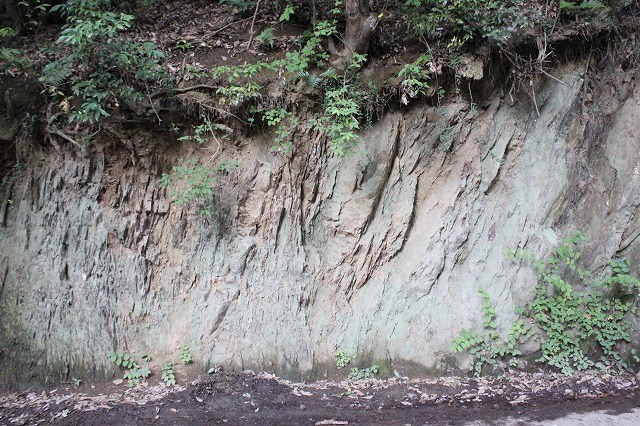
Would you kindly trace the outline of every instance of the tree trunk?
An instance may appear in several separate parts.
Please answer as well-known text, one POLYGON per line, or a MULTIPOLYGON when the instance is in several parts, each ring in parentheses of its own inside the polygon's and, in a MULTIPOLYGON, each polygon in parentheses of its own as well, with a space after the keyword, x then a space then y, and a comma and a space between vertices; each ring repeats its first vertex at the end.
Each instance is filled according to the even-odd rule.
POLYGON ((341 60, 344 67, 350 64, 353 53, 366 54, 369 47, 369 42, 377 23, 377 16, 375 10, 375 1, 363 0, 347 0, 345 5, 346 7, 346 30, 344 40, 344 48, 341 54, 341 60))
POLYGON ((3 0, 0 5, 4 6, 4 11, 10 23, 10 27, 17 33, 21 31, 23 23, 23 15, 20 11, 16 0, 3 0))

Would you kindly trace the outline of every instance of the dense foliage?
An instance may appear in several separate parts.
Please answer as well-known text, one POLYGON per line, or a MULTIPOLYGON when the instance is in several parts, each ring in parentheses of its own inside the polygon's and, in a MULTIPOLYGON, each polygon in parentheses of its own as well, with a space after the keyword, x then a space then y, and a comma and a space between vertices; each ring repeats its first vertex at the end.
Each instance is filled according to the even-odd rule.
MULTIPOLYGON (((544 3, 528 0, 405 0, 373 1, 353 0, 319 1, 280 0, 268 5, 242 0, 219 0, 220 5, 226 5, 226 13, 271 13, 278 19, 254 34, 252 26, 249 40, 266 49, 274 48, 276 26, 294 20, 309 26, 309 30, 300 36, 299 49, 287 49, 284 60, 267 69, 282 69, 292 80, 295 75, 334 68, 338 82, 343 74, 352 73, 351 58, 358 54, 357 69, 368 59, 370 35, 352 29, 366 21, 382 47, 394 37, 389 32, 400 30, 401 39, 393 40, 397 45, 419 40, 430 59, 412 62, 411 75, 406 68, 400 76, 405 100, 426 93, 427 75, 448 66, 455 71, 460 64, 461 53, 484 43, 506 49, 518 37, 541 38, 551 38, 561 22, 570 21, 583 28, 613 23, 624 9, 633 6, 634 0, 590 0, 575 2, 544 3), (347 55, 349 59, 342 65, 333 59, 347 55), (344 42, 342 49, 335 47, 336 42, 344 42)), ((49 94, 72 122, 93 124, 109 114, 109 110, 125 105, 136 111, 152 106, 148 97, 157 87, 170 85, 163 62, 165 54, 141 32, 135 32, 136 13, 163 4, 160 0, 113 2, 109 0, 69 0, 52 6, 43 0, 5 0, 5 25, 0 34, 6 41, 19 32, 23 34, 37 32, 45 22, 48 13, 62 18, 65 23, 55 43, 41 49, 38 60, 15 48, 3 47, 0 52, 4 72, 34 66, 49 94), (51 60, 42 62, 43 55, 51 60)), ((228 99, 231 106, 238 106, 262 89, 261 85, 245 86, 244 91, 218 89, 222 99, 228 99)), ((352 138, 339 129, 328 133, 335 151, 344 152, 343 146, 352 138)), ((354 86, 354 78, 343 79, 343 87, 339 91, 353 93, 356 102, 366 90, 354 86)), ((338 117, 345 113, 359 122, 367 116, 361 108, 354 112, 349 106, 335 112, 338 117)), ((333 90, 325 93, 325 103, 334 104, 344 98, 333 90)), ((231 70, 222 67, 207 76, 214 79, 231 70)), ((341 125, 347 133, 355 128, 353 124, 345 123, 341 125)), ((191 47, 187 41, 177 41, 176 45, 187 49, 191 47)), ((254 76, 244 74, 245 82, 254 76)))
MULTIPOLYGON (((296 149, 298 129, 309 128, 325 138, 332 153, 344 156, 357 142, 359 129, 381 115, 392 100, 403 106, 421 98, 438 104, 447 96, 471 96, 471 80, 483 78, 483 70, 492 56, 500 55, 510 72, 512 89, 528 90, 536 76, 544 75, 553 58, 553 40, 566 37, 567 32, 583 38, 620 26, 624 20, 638 12, 636 0, 598 0, 547 2, 536 0, 315 0, 281 0, 269 2, 243 0, 197 1, 145 0, 121 2, 106 0, 66 0, 50 4, 42 0, 4 0, 4 26, 0 28, 0 72, 5 76, 36 76, 46 95, 44 110, 33 113, 42 115, 43 130, 50 140, 67 141, 81 147, 99 138, 103 120, 116 113, 169 125, 162 115, 185 112, 197 121, 194 130, 207 124, 210 130, 203 135, 189 131, 188 123, 171 123, 183 136, 179 139, 203 143, 231 136, 236 129, 272 131, 274 150, 288 154, 296 149), (218 27, 212 34, 234 33, 229 51, 243 59, 231 60, 223 55, 214 59, 214 67, 205 67, 191 59, 199 46, 212 49, 207 43, 184 39, 164 40, 145 19, 146 14, 172 10, 178 3, 211 10, 218 27), (391 57, 397 65, 375 78, 363 77, 369 63, 391 57), (35 48, 28 41, 49 31, 58 33, 35 48), (181 56, 182 66, 171 65, 176 56, 181 56), (296 24, 295 31, 286 28, 288 24, 296 24), (268 89, 276 84, 280 90, 268 89)), ((215 177, 192 164, 188 170, 185 162, 163 178, 164 184, 200 176, 195 187, 177 195, 180 202, 199 200, 215 177)))

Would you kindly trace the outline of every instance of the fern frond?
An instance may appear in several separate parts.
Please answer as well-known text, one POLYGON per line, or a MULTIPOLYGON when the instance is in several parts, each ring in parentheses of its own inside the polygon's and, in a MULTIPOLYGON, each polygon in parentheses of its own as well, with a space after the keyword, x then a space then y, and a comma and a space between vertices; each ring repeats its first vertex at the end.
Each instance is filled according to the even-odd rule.
POLYGON ((60 60, 52 62, 46 65, 43 69, 43 75, 40 80, 45 83, 54 86, 58 86, 65 82, 72 73, 73 71, 73 65, 71 61, 66 60, 66 58, 60 60))
POLYGON ((322 82, 322 77, 308 72, 309 71, 298 71, 295 75, 293 79, 295 81, 304 80, 309 88, 314 91, 322 82))

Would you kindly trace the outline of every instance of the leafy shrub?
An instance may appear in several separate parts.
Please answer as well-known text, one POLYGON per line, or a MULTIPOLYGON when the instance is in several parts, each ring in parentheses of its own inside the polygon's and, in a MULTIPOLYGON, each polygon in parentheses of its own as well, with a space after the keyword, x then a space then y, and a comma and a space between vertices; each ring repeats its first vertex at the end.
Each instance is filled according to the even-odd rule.
POLYGON ((207 200, 213 195, 213 186, 216 180, 216 176, 218 172, 233 170, 238 166, 238 162, 225 161, 221 162, 214 166, 199 165, 196 160, 190 160, 186 161, 179 159, 177 165, 173 166, 172 170, 170 174, 164 173, 160 180, 160 187, 167 188, 173 183, 177 181, 182 182, 182 186, 177 187, 171 191, 171 196, 177 205, 182 205, 196 202, 200 204, 202 208, 200 213, 205 216, 211 216, 211 207, 207 200))
POLYGON ((484 302, 481 310, 484 316, 482 333, 469 329, 463 329, 455 339, 451 347, 453 353, 467 351, 472 355, 473 359, 471 371, 478 377, 486 365, 496 368, 500 367, 499 361, 503 360, 508 361, 510 366, 516 366, 517 358, 521 353, 519 345, 533 336, 532 328, 521 319, 514 321, 506 339, 502 339, 497 330, 497 326, 495 322, 495 310, 492 306, 489 294, 481 286, 477 291, 483 296, 484 302))
POLYGON ((316 129, 324 132, 329 140, 332 152, 339 155, 344 155, 356 144, 357 138, 356 132, 360 127, 360 122, 363 117, 363 103, 364 93, 359 80, 360 76, 356 72, 366 60, 366 56, 353 53, 351 64, 341 79, 332 67, 320 76, 326 81, 324 90, 323 115, 314 121, 316 129))
POLYGON ((343 350, 340 350, 335 353, 334 352, 334 357, 336 360, 336 364, 338 368, 342 368, 348 365, 355 357, 355 356, 350 354, 343 350))
POLYGON ((134 367, 124 373, 123 379, 129 380, 129 386, 133 386, 139 384, 141 379, 148 378, 151 374, 151 370, 145 367, 134 367))
MULTIPOLYGON (((453 343, 451 348, 453 352, 469 351, 474 357, 473 370, 478 376, 485 364, 497 366, 499 360, 508 358, 513 366, 521 352, 518 346, 530 338, 538 340, 541 346, 541 355, 537 361, 557 368, 566 374, 594 367, 624 369, 630 366, 619 351, 620 342, 631 342, 631 323, 628 316, 638 314, 637 306, 640 281, 630 274, 630 266, 627 260, 619 259, 611 261, 609 274, 600 280, 590 281, 591 272, 579 268, 578 264, 581 254, 576 248, 585 238, 582 233, 578 232, 568 238, 545 259, 538 259, 535 255, 522 250, 508 252, 510 259, 527 261, 538 271, 538 278, 534 299, 523 308, 519 308, 520 317, 514 323, 507 339, 501 344, 494 320, 495 312, 491 306, 489 296, 483 289, 479 290, 485 301, 482 310, 485 315, 483 326, 485 334, 470 330, 463 330, 453 343), (570 280, 582 287, 576 290, 570 280)), ((629 355, 637 363, 637 353, 633 349, 629 355)))
POLYGON ((10 27, 3 27, 1 28, 0 29, 0 39, 2 38, 15 36, 15 31, 10 27))
POLYGON ((24 18, 25 22, 24 25, 28 31, 32 31, 36 29, 41 23, 48 12, 51 5, 43 0, 21 0, 17 3, 24 11, 24 18))
POLYGON ((225 4, 236 7, 241 11, 244 11, 251 7, 255 6, 255 2, 251 1, 243 0, 220 0, 220 3, 225 4))
MULTIPOLYGON (((149 377, 152 371, 145 367, 140 367, 135 360, 129 353, 120 350, 116 352, 111 350, 108 354, 108 357, 119 367, 126 369, 122 379, 128 380, 129 386, 137 385, 141 379, 149 377)), ((147 357, 145 358, 149 359, 151 358, 147 357)))
POLYGON ((269 127, 277 126, 275 130, 275 143, 271 150, 276 151, 281 150, 287 154, 291 151, 293 144, 290 137, 296 127, 299 123, 299 119, 295 117, 283 107, 269 109, 263 113, 263 119, 269 127))
POLYGON ((165 75, 158 61, 165 56, 153 44, 127 41, 117 34, 131 27, 134 16, 107 10, 110 4, 110 0, 70 0, 53 7, 51 11, 58 11, 67 17, 67 22, 56 43, 68 49, 69 54, 45 65, 41 79, 51 93, 65 96, 62 104, 71 122, 94 123, 104 117, 109 115, 106 109, 107 104, 118 105, 120 101, 131 105, 142 100, 144 95, 135 87, 143 87, 145 82, 161 80, 165 75), (66 93, 62 85, 70 84, 70 93, 66 93))
POLYGON ((255 38, 256 41, 259 42, 262 47, 265 48, 273 49, 275 41, 274 30, 273 28, 269 27, 260 32, 255 38))
POLYGON ((426 42, 426 39, 436 39, 446 36, 449 41, 448 46, 453 48, 461 46, 475 38, 486 38, 498 42, 504 42, 517 27, 528 25, 527 17, 516 6, 522 2, 515 0, 502 1, 494 0, 407 0, 405 4, 405 10, 409 17, 409 28, 413 35, 426 42))
MULTIPOLYGON (((379 371, 379 366, 374 364, 370 367, 361 369, 355 367, 351 368, 348 378, 350 380, 370 379, 375 377, 379 371)), ((340 350, 333 354, 336 361, 336 366, 339 368, 343 368, 350 364, 355 357, 354 355, 350 354, 344 350, 340 350)))
POLYGON ((423 55, 414 62, 405 65, 398 74, 398 77, 402 78, 401 89, 401 103, 407 105, 409 102, 409 98, 415 98, 424 94, 429 87, 428 82, 430 79, 430 74, 424 67, 432 61, 431 55, 427 54, 423 55))
POLYGON ((24 54, 24 52, 19 49, 3 47, 0 47, 0 76, 7 75, 14 75, 16 71, 21 71, 28 70, 31 66, 31 62, 28 56, 24 54))

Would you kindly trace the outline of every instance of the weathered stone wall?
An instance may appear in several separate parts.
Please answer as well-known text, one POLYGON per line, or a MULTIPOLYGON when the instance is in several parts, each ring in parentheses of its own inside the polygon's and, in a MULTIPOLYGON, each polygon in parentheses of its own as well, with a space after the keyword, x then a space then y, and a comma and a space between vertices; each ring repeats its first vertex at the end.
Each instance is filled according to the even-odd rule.
POLYGON ((584 256, 590 267, 601 268, 614 256, 628 256, 637 266, 640 261, 640 137, 640 90, 631 74, 619 73, 597 84, 585 84, 582 63, 554 71, 560 82, 549 79, 535 89, 540 117, 530 101, 494 96, 474 107, 462 102, 441 108, 416 106, 406 113, 391 113, 364 133, 354 153, 344 158, 332 158, 323 142, 313 134, 297 135, 299 149, 291 158, 271 154, 269 137, 260 135, 224 147, 216 159, 238 159, 241 167, 218 181, 211 218, 200 217, 197 207, 175 206, 159 183, 159 176, 181 157, 209 159, 215 150, 173 145, 150 132, 119 130, 129 146, 101 141, 88 157, 47 148, 34 156, 15 179, 5 178, 0 209, 0 342, 4 364, 32 368, 19 359, 39 359, 37 367, 64 375, 79 368, 100 372, 109 367, 106 351, 121 348, 162 358, 188 343, 197 362, 314 375, 338 347, 367 359, 415 362, 427 368, 443 368, 452 339, 464 328, 480 326, 482 297, 476 291, 482 284, 498 309, 499 326, 504 329, 514 316, 514 308, 530 299, 536 278, 528 265, 511 263, 505 255, 507 248, 523 248, 542 254, 573 230, 581 229, 588 237, 584 256))

